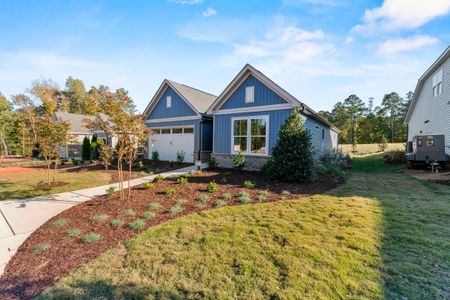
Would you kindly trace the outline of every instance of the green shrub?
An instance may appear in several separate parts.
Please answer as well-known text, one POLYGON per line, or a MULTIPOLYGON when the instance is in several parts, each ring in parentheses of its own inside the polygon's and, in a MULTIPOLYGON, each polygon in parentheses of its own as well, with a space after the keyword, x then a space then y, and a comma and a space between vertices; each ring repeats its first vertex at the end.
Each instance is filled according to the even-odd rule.
POLYGON ((391 151, 385 153, 384 158, 385 163, 392 164, 405 164, 407 161, 405 151, 401 150, 397 150, 395 151, 391 151))
POLYGON ((102 240, 103 237, 99 234, 95 233, 88 233, 83 240, 84 243, 94 243, 102 240))
POLYGON ((107 220, 109 216, 105 214, 100 214, 102 215, 95 215, 90 218, 93 221, 98 222, 102 222, 106 220, 106 218, 107 220))
POLYGON ((259 192, 257 197, 259 202, 262 202, 266 200, 268 195, 268 191, 266 189, 265 191, 261 191, 259 192))
POLYGON ((60 228, 65 226, 69 224, 69 221, 65 219, 59 219, 55 221, 50 225, 55 228, 60 228))
POLYGON ((289 196, 292 194, 287 190, 283 190, 281 193, 282 196, 289 196))
POLYGON ((203 204, 204 204, 208 202, 209 202, 209 199, 208 195, 202 194, 198 196, 197 195, 196 200, 203 204))
POLYGON ((157 210, 161 208, 161 204, 157 202, 152 202, 148 204, 148 208, 151 210, 157 210))
POLYGON ((67 236, 71 237, 75 237, 79 236, 82 232, 82 230, 78 228, 73 228, 67 231, 67 236))
POLYGON ((165 195, 170 196, 172 196, 176 194, 176 189, 172 187, 168 187, 164 189, 164 191, 165 195))
POLYGON ((116 228, 122 226, 124 223, 124 221, 116 219, 115 219, 111 221, 111 225, 116 228))
POLYGON ((184 162, 185 158, 185 152, 183 150, 179 150, 178 152, 177 150, 176 156, 176 160, 178 164, 182 164, 184 162))
POLYGON ((206 204, 200 202, 196 204, 195 207, 201 209, 202 209, 206 207, 206 204))
POLYGON ((161 181, 165 178, 163 176, 159 175, 157 175, 153 180, 154 183, 156 183, 161 181))
POLYGON ((146 189, 151 189, 155 187, 154 183, 148 182, 144 182, 144 184, 143 184, 146 189))
POLYGON ((185 205, 188 201, 185 199, 178 199, 177 201, 176 199, 176 204, 179 204, 181 206, 185 205))
POLYGON ((83 140, 82 147, 82 159, 85 160, 85 161, 90 159, 90 141, 88 137, 86 135, 83 140))
POLYGON ((185 177, 181 177, 177 178, 177 183, 180 184, 186 184, 188 183, 188 179, 185 177))
POLYGON ((222 200, 226 202, 230 201, 232 199, 232 195, 229 193, 224 193, 222 197, 222 200))
POLYGON ((243 186, 246 188, 250 188, 248 189, 254 188, 256 184, 255 183, 255 182, 248 180, 246 180, 243 184, 243 186))
POLYGON ((130 223, 129 226, 131 229, 137 231, 143 229, 145 225, 145 221, 141 219, 136 219, 136 220, 130 223))
POLYGON ((97 160, 99 157, 99 144, 97 140, 97 135, 95 134, 93 134, 90 144, 90 159, 93 160, 97 160))
POLYGON ((218 199, 215 203, 215 206, 218 207, 224 206, 227 202, 222 199, 218 199))
POLYGON ((239 153, 234 156, 233 160, 233 164, 235 168, 239 170, 243 170, 245 166, 246 162, 246 157, 239 152, 239 153))
POLYGON ((219 166, 218 165, 216 158, 211 155, 210 155, 207 162, 207 165, 209 169, 215 169, 219 166))
POLYGON ((124 217, 131 217, 135 215, 135 213, 132 209, 128 209, 123 212, 124 217))
POLYGON ((217 192, 218 188, 217 183, 216 185, 215 181, 211 181, 213 182, 209 182, 207 188, 207 192, 212 193, 217 192))
POLYGON ((50 248, 51 247, 49 243, 42 243, 38 245, 32 250, 32 254, 34 255, 38 255, 44 252, 50 248))
POLYGON ((152 219, 156 217, 156 214, 153 212, 146 212, 143 214, 143 218, 146 219, 152 219))
POLYGON ((272 151, 272 156, 262 169, 269 179, 274 180, 282 180, 290 182, 309 182, 314 180, 314 169, 313 150, 311 142, 311 134, 304 126, 304 122, 299 109, 295 109, 282 126, 279 132, 279 136, 275 146, 272 151))
POLYGON ((156 168, 159 161, 159 155, 158 151, 152 151, 151 162, 151 166, 154 168, 156 168))
POLYGON ((220 179, 219 182, 226 184, 228 181, 226 177, 224 177, 220 179))
POLYGON ((348 157, 339 150, 333 150, 325 152, 321 155, 316 166, 319 171, 323 173, 327 173, 336 176, 344 176, 344 171, 342 170, 349 165, 348 157))
POLYGON ((252 200, 251 199, 249 194, 245 192, 241 192, 238 196, 237 201, 238 199, 238 202, 242 203, 246 204, 244 203, 248 203, 252 200))
POLYGON ((183 211, 183 209, 181 205, 177 204, 176 204, 170 208, 169 211, 170 215, 175 215, 183 211))
POLYGON ((114 187, 109 187, 106 191, 107 196, 110 197, 113 195, 116 190, 116 188, 114 187))

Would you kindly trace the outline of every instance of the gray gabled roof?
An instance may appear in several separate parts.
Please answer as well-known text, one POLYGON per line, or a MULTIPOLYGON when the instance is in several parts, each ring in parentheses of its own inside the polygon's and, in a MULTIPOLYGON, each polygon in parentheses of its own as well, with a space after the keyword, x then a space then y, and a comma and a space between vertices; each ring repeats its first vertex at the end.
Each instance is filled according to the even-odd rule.
MULTIPOLYGON (((54 116, 58 119, 56 120, 61 120, 69 123, 69 134, 91 134, 93 131, 87 128, 86 125, 85 119, 90 119, 88 120, 94 121, 97 117, 98 116, 91 115, 79 114, 64 112, 56 112, 54 116)), ((109 118, 106 115, 102 114, 98 115, 105 121, 109 118)))
POLYGON ((446 49, 436 60, 426 71, 419 79, 416 86, 411 103, 406 116, 405 119, 404 123, 407 125, 409 121, 415 106, 418 100, 419 95, 424 83, 425 83, 426 79, 442 65, 450 56, 450 47, 449 45, 446 49))
POLYGON ((210 105, 215 101, 217 97, 211 94, 189 86, 171 80, 165 79, 162 83, 152 99, 145 110, 144 115, 148 117, 160 99, 167 86, 169 86, 198 114, 205 114, 210 105))

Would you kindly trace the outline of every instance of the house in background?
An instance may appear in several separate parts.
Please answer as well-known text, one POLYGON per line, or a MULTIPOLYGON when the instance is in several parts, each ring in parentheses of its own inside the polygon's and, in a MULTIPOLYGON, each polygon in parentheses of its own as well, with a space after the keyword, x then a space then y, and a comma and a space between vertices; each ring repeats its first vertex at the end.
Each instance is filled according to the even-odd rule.
POLYGON ((419 79, 408 111, 405 119, 405 123, 408 127, 408 149, 408 153, 415 150, 430 152, 432 147, 440 146, 437 139, 435 143, 433 135, 443 135, 442 149, 445 153, 448 161, 450 158, 450 47, 448 47, 428 69, 419 79), (418 136, 424 136, 418 139, 414 137, 418 136))
POLYGON ((213 125, 211 116, 206 115, 206 111, 216 98, 216 96, 200 90, 172 81, 166 79, 162 83, 147 107, 144 112, 144 122, 152 131, 148 144, 149 159, 154 151, 158 151, 160 160, 173 161, 177 161, 177 155, 184 155, 184 161, 193 163, 197 160, 206 160, 209 156, 212 150, 212 135, 213 125))
POLYGON ((296 106, 300 109, 305 122, 305 127, 310 130, 312 141, 316 156, 325 151, 337 148, 339 129, 333 126, 310 108, 291 95, 251 65, 247 64, 217 98, 208 110, 208 114, 213 116, 214 131, 213 136, 213 155, 221 167, 232 167, 234 157, 238 152, 246 156, 246 169, 260 169, 271 155, 278 138, 279 130, 296 106))
POLYGON ((107 116, 103 114, 99 116, 88 115, 63 112, 57 112, 55 115, 55 121, 60 120, 65 121, 69 123, 69 128, 68 132, 69 136, 69 141, 66 145, 62 147, 61 152, 61 158, 66 159, 72 158, 77 159, 81 159, 82 153, 82 146, 83 140, 86 136, 91 140, 93 135, 96 134, 98 139, 103 138, 107 144, 115 146, 117 141, 109 137, 101 130, 92 130, 86 127, 86 119, 93 121, 98 117, 107 120, 107 116))

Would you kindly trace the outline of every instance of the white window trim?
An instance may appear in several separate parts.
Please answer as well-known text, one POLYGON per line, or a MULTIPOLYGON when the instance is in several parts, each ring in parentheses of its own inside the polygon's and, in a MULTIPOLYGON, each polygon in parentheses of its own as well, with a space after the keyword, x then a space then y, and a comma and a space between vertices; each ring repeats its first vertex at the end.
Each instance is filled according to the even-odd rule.
POLYGON ((171 108, 172 106, 172 98, 171 96, 167 96, 166 99, 166 108, 171 108))
POLYGON ((247 86, 245 89, 245 103, 254 103, 255 101, 255 87, 253 86, 247 86), (246 97, 248 96, 251 96, 251 98, 246 97), (250 95, 249 93, 250 91, 250 95))
POLYGON ((432 90, 433 98, 435 98, 442 94, 443 90, 443 69, 440 69, 433 75, 432 80, 432 90))
POLYGON ((247 151, 245 152, 240 152, 242 155, 249 156, 269 156, 269 124, 270 118, 269 120, 269 115, 256 115, 254 116, 248 116, 232 117, 231 120, 231 150, 230 154, 238 154, 239 152, 235 152, 234 149, 234 121, 237 120, 247 120, 247 151), (251 150, 251 120, 254 119, 266 119, 266 131, 265 135, 266 139, 266 147, 265 152, 264 154, 252 153, 251 150))

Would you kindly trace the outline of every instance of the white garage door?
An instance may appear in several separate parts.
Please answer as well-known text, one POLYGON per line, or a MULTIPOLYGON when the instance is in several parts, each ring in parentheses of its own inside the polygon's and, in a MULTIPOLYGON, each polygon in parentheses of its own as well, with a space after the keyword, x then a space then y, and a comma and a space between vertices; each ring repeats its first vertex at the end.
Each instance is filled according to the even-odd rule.
POLYGON ((169 128, 158 128, 152 129, 153 133, 150 137, 149 150, 150 158, 152 151, 158 151, 160 160, 169 161, 177 161, 177 152, 180 153, 184 152, 184 161, 194 163, 194 127, 171 127, 169 128))

